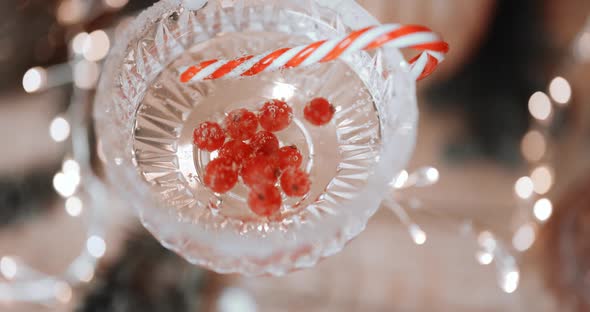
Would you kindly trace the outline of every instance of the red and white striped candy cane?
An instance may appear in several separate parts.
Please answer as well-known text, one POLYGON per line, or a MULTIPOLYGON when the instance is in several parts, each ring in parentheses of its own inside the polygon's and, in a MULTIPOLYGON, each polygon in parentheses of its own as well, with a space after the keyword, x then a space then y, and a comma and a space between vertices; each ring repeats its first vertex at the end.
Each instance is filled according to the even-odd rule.
POLYGON ((424 26, 412 25, 386 24, 367 27, 353 32, 342 38, 330 40, 324 40, 292 48, 283 48, 256 56, 248 55, 232 60, 207 60, 181 71, 180 79, 183 83, 224 78, 232 78, 252 76, 265 72, 304 66, 331 61, 347 54, 365 50, 371 50, 386 45, 400 49, 409 48, 424 51, 410 61, 411 73, 416 79, 420 80, 431 74, 449 50, 449 46, 436 34, 424 26))

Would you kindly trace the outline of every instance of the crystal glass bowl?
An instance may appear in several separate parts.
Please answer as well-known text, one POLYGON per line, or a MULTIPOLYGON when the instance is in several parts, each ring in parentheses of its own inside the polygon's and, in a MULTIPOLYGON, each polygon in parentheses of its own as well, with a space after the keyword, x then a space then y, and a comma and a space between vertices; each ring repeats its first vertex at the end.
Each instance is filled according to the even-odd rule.
POLYGON ((141 14, 114 47, 101 79, 94 108, 97 136, 106 160, 107 180, 137 211, 143 225, 166 246, 192 262, 222 273, 263 274, 281 275, 293 270, 313 266, 320 259, 340 251, 347 242, 359 234, 391 188, 389 184, 406 163, 414 147, 417 118, 414 83, 407 70, 407 64, 397 49, 383 48, 373 53, 358 53, 334 62, 310 67, 265 74, 246 79, 222 80, 186 85, 178 82, 178 68, 212 58, 231 59, 247 53, 253 54, 337 36, 377 22, 354 1, 245 0, 241 1, 211 1, 187 1, 187 7, 180 1, 162 1, 141 14), (194 149, 191 139, 192 129, 201 121, 222 118, 229 110, 239 107, 255 109, 264 101, 273 98, 285 98, 294 109, 294 122, 287 130, 276 133, 282 144, 297 144, 304 157, 303 167, 311 176, 312 188, 308 195, 300 199, 285 199, 279 213, 269 218, 259 217, 250 212, 245 201, 247 190, 242 185, 223 195, 213 193, 202 184, 203 167, 216 155, 194 149), (336 107, 337 113, 329 126, 315 128, 302 119, 302 110, 307 101, 316 96, 327 97, 336 107))

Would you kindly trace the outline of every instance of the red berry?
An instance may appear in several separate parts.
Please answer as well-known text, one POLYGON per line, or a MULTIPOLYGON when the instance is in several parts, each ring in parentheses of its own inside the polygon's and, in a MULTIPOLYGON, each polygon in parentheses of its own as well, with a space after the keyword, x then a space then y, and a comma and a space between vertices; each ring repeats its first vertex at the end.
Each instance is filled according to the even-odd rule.
POLYGON ((282 130, 288 127, 292 120, 293 116, 292 108, 285 102, 277 99, 266 102, 261 109, 258 116, 260 124, 262 128, 268 131, 275 132, 282 130))
POLYGON ((333 116, 335 112, 335 108, 331 105, 329 101, 324 98, 315 98, 306 105, 304 109, 304 116, 306 120, 312 124, 317 126, 321 126, 329 123, 333 116))
POLYGON ((294 169, 289 169, 281 175, 280 184, 282 189, 287 196, 296 197, 303 196, 309 192, 311 183, 310 184, 309 176, 304 172, 300 170, 294 169))
POLYGON ((238 140, 232 140, 225 143, 221 148, 219 152, 219 156, 227 158, 232 160, 236 164, 240 167, 249 159, 252 157, 253 151, 252 147, 248 144, 238 140))
POLYGON ((271 185, 260 185, 253 188, 250 192, 248 198, 248 204, 251 210, 257 215, 266 217, 270 216, 280 210, 282 198, 281 197, 280 192, 275 186, 271 185))
POLYGON ((230 190, 234 187, 237 182, 238 178, 238 171, 232 160, 224 157, 218 157, 210 162, 206 167, 205 171, 204 180, 204 184, 212 190, 217 193, 224 193, 230 190))
POLYGON ((278 165, 281 170, 285 170, 288 168, 295 168, 295 169, 299 168, 302 162, 303 158, 297 147, 294 145, 289 146, 285 146, 279 149, 278 154, 278 165))
POLYGON ((266 131, 259 131, 251 140, 250 144, 254 151, 255 155, 261 155, 270 156, 274 155, 278 152, 279 148, 279 142, 277 138, 273 133, 266 131))
POLYGON ((227 130, 228 135, 232 138, 238 140, 247 140, 254 136, 258 127, 258 121, 257 117, 254 113, 249 111, 245 109, 238 109, 231 111, 225 119, 225 123, 227 130))
POLYGON ((212 122, 202 122, 198 127, 194 129, 193 135, 194 143, 198 148, 208 151, 214 151, 220 148, 223 144, 225 140, 225 134, 222 128, 218 123, 212 122))
POLYGON ((246 185, 252 187, 256 185, 270 184, 274 184, 276 182, 279 175, 278 169, 275 163, 271 157, 262 155, 259 155, 247 161, 244 165, 241 172, 242 179, 246 185))

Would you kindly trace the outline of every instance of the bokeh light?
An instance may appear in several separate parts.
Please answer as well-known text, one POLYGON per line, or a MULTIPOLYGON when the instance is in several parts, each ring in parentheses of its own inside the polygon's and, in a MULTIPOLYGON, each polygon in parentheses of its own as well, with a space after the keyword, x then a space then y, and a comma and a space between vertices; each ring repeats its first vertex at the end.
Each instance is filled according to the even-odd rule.
POLYGON ((96 258, 100 258, 103 257, 106 251, 106 245, 105 241, 101 237, 94 235, 90 237, 89 237, 86 244, 87 248, 88 251, 90 255, 96 258))
POLYGON ((57 142, 62 142, 66 140, 69 136, 70 134, 70 125, 68 121, 64 118, 62 117, 57 117, 52 120, 52 121, 49 128, 49 133, 52 139, 57 142))
POLYGON ((547 148, 545 138, 539 131, 535 130, 530 130, 523 138, 521 144, 521 151, 525 159, 529 161, 534 162, 541 160, 544 156, 547 148))
POLYGON ((74 65, 74 82, 77 87, 81 89, 92 89, 95 87, 99 77, 100 69, 98 65, 94 62, 82 60, 74 65))
POLYGON ((546 166, 539 166, 533 170, 530 177, 533 183, 535 193, 543 195, 547 193, 553 185, 553 176, 552 169, 546 166))
POLYGON ((107 56, 110 48, 110 41, 108 35, 102 30, 96 30, 89 34, 88 43, 84 45, 83 52, 84 58, 91 62, 95 62, 100 60, 107 56))
POLYGON ((519 251, 525 251, 529 249, 533 244, 535 240, 535 230, 532 224, 524 224, 516 231, 513 237, 512 242, 514 248, 519 251))
POLYGON ((537 201, 534 205, 533 212, 535 216, 539 221, 544 222, 548 220, 551 216, 553 212, 553 207, 552 203, 549 199, 545 198, 542 198, 537 201))
POLYGON ((83 208, 83 204, 79 197, 75 197, 77 196, 72 196, 67 199, 65 203, 65 207, 66 211, 70 216, 75 217, 79 216, 82 212, 83 208))
POLYGON ((28 70, 27 70, 23 77, 22 81, 22 85, 25 92, 30 93, 36 92, 42 89, 46 84, 47 75, 46 70, 40 67, 34 67, 28 70))
POLYGON ((565 104, 570 101, 572 94, 572 90, 570 85, 568 81, 562 77, 555 77, 551 82, 549 86, 549 92, 552 99, 556 102, 560 104, 565 104))
POLYGON ((549 98, 545 93, 541 92, 536 92, 530 97, 528 107, 530 112, 533 117, 537 119, 542 121, 548 119, 551 114, 552 110, 551 102, 549 98))
POLYGON ((103 3, 108 7, 114 9, 119 9, 125 6, 128 2, 128 0, 103 0, 103 3))
POLYGON ((528 177, 521 177, 516 181, 514 189, 517 196, 523 199, 527 199, 531 197, 534 191, 534 185, 532 180, 528 177))
POLYGON ((17 273, 17 266, 16 262, 13 258, 9 257, 2 257, 0 260, 0 272, 6 279, 10 280, 14 279, 17 273))

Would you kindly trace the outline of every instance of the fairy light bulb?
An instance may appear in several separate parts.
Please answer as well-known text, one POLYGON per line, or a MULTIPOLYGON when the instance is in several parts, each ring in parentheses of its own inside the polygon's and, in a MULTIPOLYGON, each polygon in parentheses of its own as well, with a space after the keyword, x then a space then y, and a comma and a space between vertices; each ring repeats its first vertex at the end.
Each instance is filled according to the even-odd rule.
POLYGON ((513 247, 517 250, 521 252, 528 250, 533 244, 535 240, 535 231, 534 227, 530 224, 525 224, 520 227, 516 232, 513 237, 512 241, 513 247))
POLYGON ((6 279, 11 280, 15 278, 18 270, 16 261, 13 258, 9 257, 2 257, 0 260, 0 272, 6 279))
POLYGON ((409 175, 407 171, 406 170, 402 170, 395 179, 393 185, 394 188, 399 189, 403 188, 407 182, 409 177, 409 175))
POLYGON ((545 93, 541 92, 536 92, 530 97, 528 107, 531 114, 534 118, 543 121, 548 119, 552 111, 551 102, 549 98, 545 93))
POLYGON ((544 222, 548 220, 551 216, 553 212, 553 206, 550 200, 546 198, 542 198, 537 201, 534 205, 533 212, 535 216, 536 219, 542 222, 544 222))
POLYGON ((440 176, 439 171, 435 168, 431 167, 426 170, 426 177, 428 180, 430 182, 434 184, 434 183, 438 182, 440 176))
POLYGON ((544 157, 547 148, 545 138, 542 133, 536 130, 532 130, 527 132, 523 138, 521 144, 521 151, 524 157, 531 162, 535 162, 540 160, 544 157))
POLYGON ((534 191, 534 185, 532 180, 528 177, 521 177, 516 181, 514 189, 517 196, 523 199, 527 199, 531 197, 534 191))
POLYGON ((427 236, 425 232, 416 224, 411 224, 408 229, 411 236, 415 244, 419 245, 423 245, 426 241, 427 240, 427 236))
POLYGON ((549 93, 551 97, 556 103, 561 104, 567 104, 570 100, 572 95, 572 91, 571 87, 569 83, 565 78, 561 77, 556 77, 550 82, 549 89, 549 93))
POLYGON ((78 216, 82 213, 83 205, 83 204, 79 197, 73 196, 67 199, 65 203, 65 209, 68 214, 73 217, 77 217, 78 216))
POLYGON ((94 235, 90 237, 88 237, 87 244, 86 243, 87 249, 90 255, 96 258, 100 258, 103 257, 106 251, 106 244, 103 238, 102 238, 98 236, 94 235))
POLYGON ((47 75, 46 70, 40 67, 34 67, 28 70, 27 70, 23 77, 22 82, 23 89, 28 93, 33 93, 39 91, 45 87, 47 79, 47 75))
POLYGON ((82 60, 74 65, 73 71, 74 83, 78 88, 86 90, 91 89, 95 87, 99 77, 100 69, 97 63, 90 61, 82 60))
POLYGON ((478 236, 477 240, 479 245, 483 247, 486 251, 491 251, 495 249, 496 247, 496 240, 494 236, 491 232, 487 231, 482 231, 478 236))
POLYGON ((551 188, 553 184, 553 174, 551 168, 544 166, 539 166, 533 170, 530 177, 533 183, 533 188, 536 193, 542 195, 548 193, 551 188))
POLYGON ((240 288, 230 287, 223 290, 217 302, 217 311, 222 312, 254 312, 258 311, 256 303, 253 297, 247 292, 240 288))
POLYGON ((509 294, 513 293, 517 290, 519 283, 520 275, 518 271, 514 270, 505 273, 502 279, 501 288, 502 286, 503 291, 509 294))
POLYGON ((52 139, 57 142, 62 142, 66 140, 69 136, 71 130, 69 122, 64 118, 62 117, 57 117, 52 120, 52 121, 49 127, 49 133, 52 139))
POLYGON ((488 265, 492 263, 494 258, 493 254, 485 251, 478 251, 476 254, 476 258, 478 262, 482 265, 488 265))
POLYGON ((101 30, 96 30, 89 34, 87 41, 87 44, 84 45, 83 53, 82 53, 85 59, 91 62, 95 62, 100 60, 107 56, 110 48, 110 40, 108 36, 105 31, 101 30))
POLYGON ((83 54, 86 50, 90 49, 90 38, 89 34, 85 32, 81 32, 76 35, 72 40, 72 48, 73 52, 79 55, 83 54))

